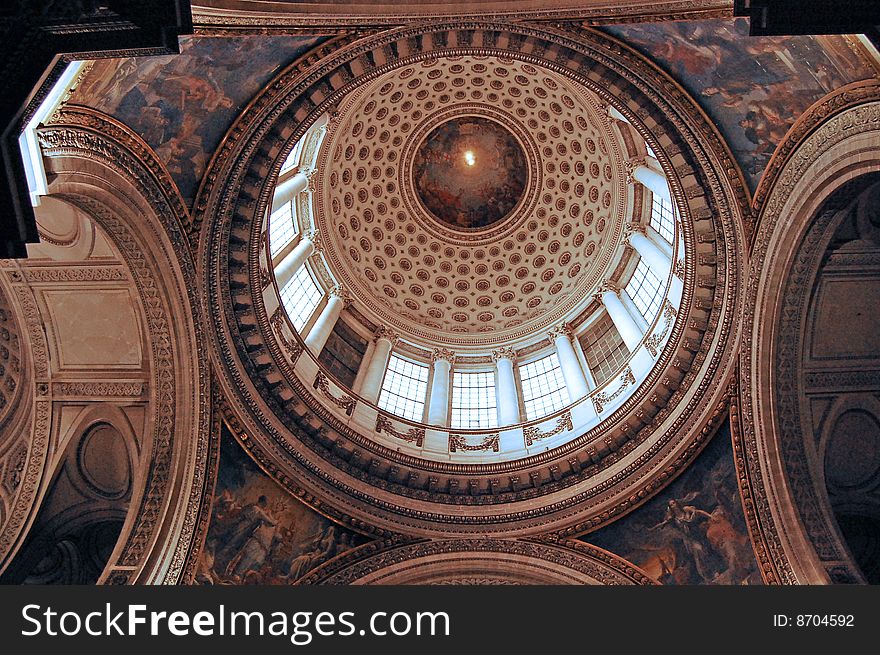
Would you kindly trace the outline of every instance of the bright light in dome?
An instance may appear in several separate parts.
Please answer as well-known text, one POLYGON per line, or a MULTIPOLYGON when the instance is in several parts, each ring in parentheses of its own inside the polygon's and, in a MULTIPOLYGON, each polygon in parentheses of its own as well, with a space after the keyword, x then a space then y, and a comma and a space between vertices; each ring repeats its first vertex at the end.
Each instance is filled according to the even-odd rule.
POLYGON ((466 165, 471 166, 475 166, 475 156, 473 151, 468 150, 464 152, 464 158, 466 165))

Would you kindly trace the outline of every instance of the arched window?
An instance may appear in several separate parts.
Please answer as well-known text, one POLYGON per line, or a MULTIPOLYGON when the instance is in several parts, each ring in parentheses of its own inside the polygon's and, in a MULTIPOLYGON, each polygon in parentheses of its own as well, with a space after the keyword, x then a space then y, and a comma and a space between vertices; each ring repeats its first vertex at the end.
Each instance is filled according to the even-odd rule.
POLYGON ((381 390, 378 404, 380 408, 398 416, 408 419, 418 421, 422 420, 427 392, 428 366, 404 359, 395 355, 391 355, 381 390))
POLYGON ((456 371, 453 375, 452 414, 452 427, 468 429, 491 428, 497 427, 496 394, 494 372, 472 372, 456 371))
POLYGON ((569 404, 569 397, 565 384, 557 354, 553 353, 533 362, 519 366, 519 372, 522 388, 523 399, 527 420, 536 419, 551 413, 569 404))
POLYGON ((662 298, 663 283, 650 268, 644 260, 640 259, 633 275, 626 286, 625 290, 643 317, 649 324, 658 313, 662 298))
POLYGON ((281 299, 285 309, 296 330, 301 332, 320 301, 323 294, 313 279, 306 266, 302 266, 280 292, 281 299))

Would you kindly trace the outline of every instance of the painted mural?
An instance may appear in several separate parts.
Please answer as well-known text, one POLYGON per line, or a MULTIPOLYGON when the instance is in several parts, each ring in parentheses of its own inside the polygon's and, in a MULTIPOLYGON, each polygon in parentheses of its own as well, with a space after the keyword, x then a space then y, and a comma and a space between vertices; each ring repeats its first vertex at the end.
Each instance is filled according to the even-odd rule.
POLYGON ((507 216, 522 197, 528 177, 526 161, 522 148, 513 135, 498 123, 478 117, 464 117, 450 120, 436 128, 420 145, 413 166, 413 178, 416 190, 422 202, 435 217, 454 228, 475 229, 489 226, 507 216))
POLYGON ((617 554, 639 566, 655 579, 665 584, 718 584, 735 585, 763 584, 746 527, 736 480, 729 426, 726 422, 719 432, 691 466, 668 487, 642 507, 607 527, 585 536, 583 540, 617 554))
POLYGON ((319 565, 355 546, 366 542, 364 538, 340 527, 313 511, 291 496, 258 467, 225 430, 221 443, 220 461, 211 520, 196 578, 198 584, 291 584, 319 565))
POLYGON ((141 135, 166 165, 187 202, 191 204, 209 159, 233 121, 263 86, 285 67, 322 41, 322 37, 290 36, 263 36, 227 38, 181 37, 181 55, 98 60, 72 95, 71 102, 91 106, 119 119, 141 135))
POLYGON ((830 91, 851 82, 879 76, 860 44, 850 36, 748 37, 748 20, 740 18, 726 21, 692 21, 634 24, 608 27, 607 31, 624 40, 657 62, 676 78, 699 103, 724 135, 753 191, 775 149, 796 119, 809 107, 830 91))

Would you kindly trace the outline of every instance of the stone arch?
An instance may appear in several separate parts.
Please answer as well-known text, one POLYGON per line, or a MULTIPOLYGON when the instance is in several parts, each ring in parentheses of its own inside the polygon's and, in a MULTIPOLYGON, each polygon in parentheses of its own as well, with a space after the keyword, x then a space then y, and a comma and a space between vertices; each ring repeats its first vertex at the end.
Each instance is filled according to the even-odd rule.
POLYGON ((822 381, 822 372, 803 369, 804 327, 816 279, 833 236, 852 208, 853 199, 879 177, 880 153, 876 146, 880 133, 880 107, 876 86, 862 90, 859 104, 830 102, 822 121, 814 118, 814 130, 796 135, 800 140, 796 146, 786 145, 787 156, 772 182, 768 183, 753 246, 749 275, 751 282, 744 306, 744 331, 739 374, 740 397, 733 420, 742 439, 740 481, 746 500, 747 516, 767 580, 785 583, 817 583, 858 581, 862 579, 840 539, 824 488, 817 480, 816 448, 801 437, 807 409, 801 396, 805 384, 822 381))
POLYGON ((104 575, 107 564, 122 544, 119 538, 127 519, 131 522, 129 509, 133 490, 143 485, 143 473, 137 469, 136 436, 125 414, 116 406, 106 403, 97 403, 85 409, 75 424, 65 431, 62 444, 51 459, 47 472, 49 480, 39 502, 39 509, 25 541, 3 573, 5 582, 85 584, 99 582, 104 575))
MULTIPOLYGON (((119 252, 135 288, 147 341, 145 356, 149 361, 149 381, 144 384, 150 407, 139 464, 144 470, 132 492, 131 506, 117 546, 102 579, 108 583, 173 583, 182 579, 187 556, 199 537, 197 525, 204 492, 209 444, 210 388, 207 362, 199 347, 201 331, 200 308, 190 281, 195 275, 188 235, 190 218, 169 175, 149 147, 125 126, 98 112, 74 106, 63 111, 55 123, 41 129, 39 136, 51 182, 49 196, 87 215, 106 235, 119 252)), ((46 472, 46 458, 35 467, 46 472)), ((55 394, 55 388, 46 383, 47 395, 55 394)), ((125 395, 129 390, 109 390, 125 395)))
POLYGON ((371 543, 334 559, 310 573, 296 584, 417 585, 505 584, 516 585, 577 584, 610 585, 648 585, 656 583, 635 565, 602 549, 574 540, 532 539, 524 540, 485 539, 442 540, 397 543, 393 540, 371 543))

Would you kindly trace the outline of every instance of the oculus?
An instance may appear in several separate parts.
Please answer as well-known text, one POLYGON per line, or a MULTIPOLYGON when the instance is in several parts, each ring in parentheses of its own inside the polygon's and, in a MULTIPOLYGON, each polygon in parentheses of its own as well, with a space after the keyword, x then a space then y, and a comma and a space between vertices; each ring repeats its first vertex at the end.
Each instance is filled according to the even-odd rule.
POLYGON ((445 122, 432 131, 418 147, 413 166, 413 182, 418 198, 433 217, 454 229, 475 230, 490 226, 507 217, 523 197, 528 177, 526 157, 520 144, 512 134, 498 123, 481 117, 465 116, 445 122))

